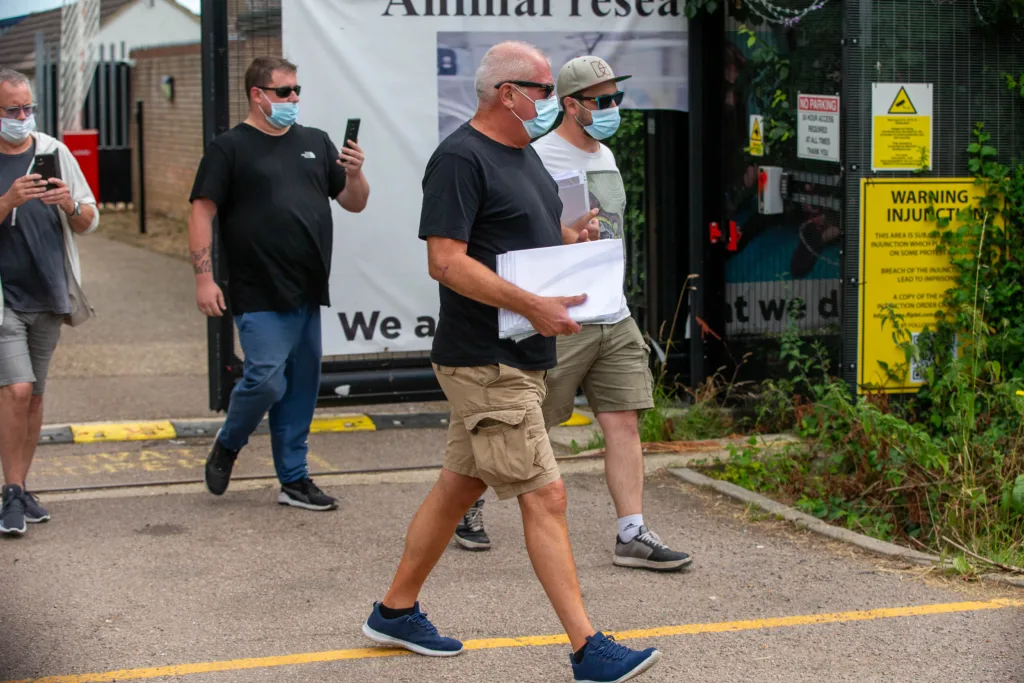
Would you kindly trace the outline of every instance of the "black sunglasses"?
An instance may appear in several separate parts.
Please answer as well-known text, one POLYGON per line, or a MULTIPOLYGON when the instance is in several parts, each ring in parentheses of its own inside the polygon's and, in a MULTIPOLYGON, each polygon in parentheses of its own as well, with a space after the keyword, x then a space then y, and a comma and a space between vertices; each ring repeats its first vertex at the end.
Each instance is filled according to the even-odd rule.
POLYGON ((274 92, 279 98, 287 98, 293 90, 297 96, 300 95, 301 85, 297 85, 295 86, 268 87, 258 86, 261 90, 274 92))
POLYGON ((573 99, 595 101, 599 110, 607 109, 614 103, 616 106, 621 105, 624 97, 624 91, 618 91, 612 94, 602 95, 594 97, 577 96, 573 99))
POLYGON ((507 81, 503 81, 495 85, 495 90, 506 84, 510 84, 522 87, 543 89, 544 94, 544 99, 549 98, 555 89, 555 84, 544 84, 530 81, 512 80, 507 81))

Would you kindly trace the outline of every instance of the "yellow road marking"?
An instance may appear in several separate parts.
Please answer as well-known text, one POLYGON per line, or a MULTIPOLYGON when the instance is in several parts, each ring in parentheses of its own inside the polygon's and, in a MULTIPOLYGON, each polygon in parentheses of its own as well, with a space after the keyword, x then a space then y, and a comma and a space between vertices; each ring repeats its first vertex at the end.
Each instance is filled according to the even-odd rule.
POLYGON ((170 421, 116 423, 81 425, 70 425, 75 443, 80 444, 113 441, 157 440, 176 439, 176 430, 170 421))
MULTIPOLYGON (((786 627, 805 626, 1005 609, 1012 607, 1024 607, 1024 600, 999 599, 995 600, 924 605, 831 613, 824 613, 738 621, 679 625, 624 631, 611 634, 621 641, 625 640, 709 633, 722 633, 786 627)), ((97 673, 54 676, 35 679, 10 680, 1 683, 111 683, 118 681, 149 679, 216 672, 269 668, 294 665, 409 655, 405 650, 385 648, 359 648, 351 649, 178 665, 130 669, 97 673)), ((543 646, 569 643, 566 634, 554 635, 483 639, 464 641, 465 650, 477 650, 543 646)))
POLYGON ((342 416, 317 418, 312 421, 310 430, 312 433, 327 432, 375 431, 376 427, 371 418, 364 414, 354 414, 342 416))

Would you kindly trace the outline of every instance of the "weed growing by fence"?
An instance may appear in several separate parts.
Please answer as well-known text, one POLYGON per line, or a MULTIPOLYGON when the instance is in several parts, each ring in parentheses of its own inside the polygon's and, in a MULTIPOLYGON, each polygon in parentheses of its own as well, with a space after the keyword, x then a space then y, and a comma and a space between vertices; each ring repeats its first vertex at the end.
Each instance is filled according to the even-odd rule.
POLYGON ((956 282, 946 295, 944 312, 935 328, 914 340, 895 306, 884 307, 885 325, 904 354, 906 364, 883 368, 893 379, 905 379, 910 363, 928 354, 935 359, 925 370, 926 385, 913 399, 900 402, 878 389, 859 399, 834 375, 823 347, 802 341, 794 326, 782 336, 781 353, 791 375, 787 379, 766 381, 761 387, 756 423, 758 431, 794 430, 804 443, 766 454, 753 438, 746 447, 734 449, 726 463, 709 469, 712 475, 752 489, 779 494, 812 515, 873 536, 956 555, 956 566, 965 573, 975 572, 979 556, 1002 564, 1024 565, 1024 340, 1024 165, 1012 169, 998 164, 983 125, 976 129, 970 168, 984 192, 973 211, 962 214, 955 229, 947 219, 936 222, 936 230, 956 272, 956 282))

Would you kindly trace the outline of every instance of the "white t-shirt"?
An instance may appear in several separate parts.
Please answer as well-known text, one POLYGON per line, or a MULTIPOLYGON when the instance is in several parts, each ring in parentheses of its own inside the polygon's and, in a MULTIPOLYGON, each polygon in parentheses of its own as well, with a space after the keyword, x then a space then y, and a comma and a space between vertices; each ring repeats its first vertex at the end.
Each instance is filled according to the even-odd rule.
MULTIPOLYGON (((603 143, 597 152, 591 153, 579 149, 553 131, 532 144, 549 173, 554 176, 572 171, 583 170, 587 175, 587 183, 590 196, 590 207, 600 209, 597 217, 600 228, 600 239, 623 239, 624 220, 626 205, 626 194, 613 152, 603 143)), ((624 292, 618 317, 606 324, 615 324, 631 316, 624 292)))

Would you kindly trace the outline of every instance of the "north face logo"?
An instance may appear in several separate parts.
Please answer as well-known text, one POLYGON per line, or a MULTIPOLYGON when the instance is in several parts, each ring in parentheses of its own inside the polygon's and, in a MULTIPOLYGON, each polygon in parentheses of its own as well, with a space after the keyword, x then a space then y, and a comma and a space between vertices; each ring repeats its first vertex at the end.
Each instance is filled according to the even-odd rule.
POLYGON ((306 151, 301 154, 302 158, 310 159, 314 159, 316 158, 314 153, 310 151, 306 151))

